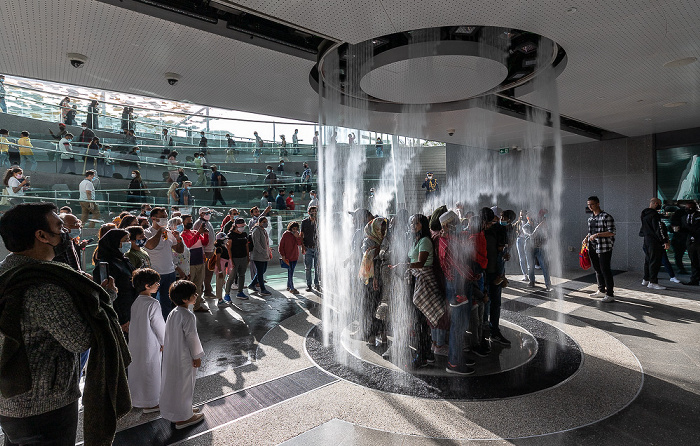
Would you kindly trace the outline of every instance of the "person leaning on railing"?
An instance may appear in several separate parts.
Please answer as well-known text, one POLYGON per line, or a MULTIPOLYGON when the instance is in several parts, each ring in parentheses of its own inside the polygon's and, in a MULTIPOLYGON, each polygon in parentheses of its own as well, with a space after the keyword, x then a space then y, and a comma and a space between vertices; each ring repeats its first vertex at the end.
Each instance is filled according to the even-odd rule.
POLYGON ((11 143, 7 138, 9 135, 9 131, 6 129, 0 129, 0 166, 5 167, 10 167, 9 154, 9 146, 11 143))

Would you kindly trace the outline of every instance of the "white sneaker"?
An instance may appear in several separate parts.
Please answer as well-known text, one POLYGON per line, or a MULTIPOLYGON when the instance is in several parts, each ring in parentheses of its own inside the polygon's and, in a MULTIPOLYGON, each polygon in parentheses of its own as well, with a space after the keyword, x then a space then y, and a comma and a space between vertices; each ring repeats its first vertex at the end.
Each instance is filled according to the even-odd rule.
POLYGON ((670 278, 670 281, 674 283, 681 283, 681 282, 678 278, 674 277, 670 278))
POLYGON ((665 290, 667 288, 656 283, 650 283, 646 286, 651 289, 661 290, 665 290))
POLYGON ((614 302, 615 300, 616 299, 612 296, 606 295, 601 301, 605 303, 614 302))
POLYGON ((646 280, 643 279, 641 283, 643 287, 644 286, 648 286, 648 285, 650 282, 646 280))
POLYGON ((604 295, 604 293, 599 290, 590 295, 592 297, 599 297, 604 295))
POLYGON ((526 274, 521 280, 521 281, 525 282, 529 282, 529 278, 526 274))

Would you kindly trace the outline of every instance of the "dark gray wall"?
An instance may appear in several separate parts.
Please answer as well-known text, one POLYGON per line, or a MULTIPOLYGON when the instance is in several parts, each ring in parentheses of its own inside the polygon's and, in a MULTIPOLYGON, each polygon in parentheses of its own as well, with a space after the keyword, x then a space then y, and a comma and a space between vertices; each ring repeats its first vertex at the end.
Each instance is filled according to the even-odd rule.
POLYGON ((580 243, 587 230, 587 219, 588 215, 584 213, 587 198, 592 195, 597 195, 601 202, 601 207, 615 219, 617 229, 612 261, 613 269, 636 271, 642 271, 644 259, 639 232, 641 211, 648 206, 649 200, 655 196, 654 161, 653 136, 646 136, 564 146, 563 159, 564 172, 563 214, 564 230, 562 240, 566 247, 575 247, 575 252, 565 256, 565 267, 578 268, 578 259, 576 253, 580 247, 580 243))
MULTIPOLYGON (((563 146, 563 205, 562 209, 563 227, 562 242, 564 246, 564 268, 569 269, 579 269, 578 257, 581 241, 587 232, 587 219, 589 215, 585 213, 586 199, 592 195, 597 195, 601 201, 602 208, 614 217, 617 229, 617 236, 612 261, 613 269, 639 271, 643 269, 643 255, 639 232, 641 210, 647 207, 650 199, 655 196, 653 136, 645 136, 563 146)), ((458 174, 456 168, 463 146, 448 144, 446 156, 446 173, 448 177, 458 174)), ((554 152, 552 147, 544 150, 543 172, 539 172, 544 181, 549 177, 554 161, 554 152)), ((509 206, 508 197, 499 197, 498 204, 504 208, 509 206)), ((481 203, 480 205, 490 206, 494 203, 481 203)), ((484 156, 491 156, 485 151, 484 156)))

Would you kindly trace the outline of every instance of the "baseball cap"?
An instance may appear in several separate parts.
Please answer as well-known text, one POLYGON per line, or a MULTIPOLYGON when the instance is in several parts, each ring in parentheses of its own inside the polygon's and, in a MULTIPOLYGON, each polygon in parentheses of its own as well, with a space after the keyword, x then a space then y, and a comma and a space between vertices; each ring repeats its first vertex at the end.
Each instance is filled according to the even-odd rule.
POLYGON ((211 213, 212 211, 207 207, 201 207, 199 211, 199 214, 206 213, 211 213))

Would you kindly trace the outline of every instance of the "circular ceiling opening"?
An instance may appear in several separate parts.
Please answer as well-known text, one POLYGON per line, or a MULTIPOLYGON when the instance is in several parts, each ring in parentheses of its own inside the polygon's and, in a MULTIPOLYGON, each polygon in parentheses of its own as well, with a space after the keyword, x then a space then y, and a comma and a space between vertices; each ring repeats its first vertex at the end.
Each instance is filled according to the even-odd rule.
POLYGON ((504 64, 488 58, 464 55, 437 55, 401 60, 376 68, 365 75, 360 82, 361 89, 372 96, 390 102, 409 104, 440 103, 466 99, 491 90, 503 82, 508 74, 508 69, 504 64))

